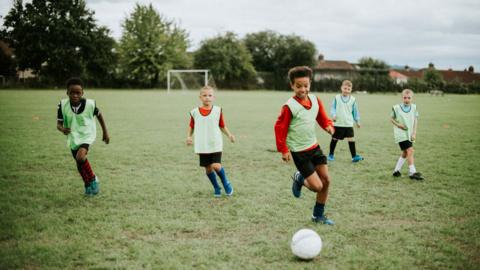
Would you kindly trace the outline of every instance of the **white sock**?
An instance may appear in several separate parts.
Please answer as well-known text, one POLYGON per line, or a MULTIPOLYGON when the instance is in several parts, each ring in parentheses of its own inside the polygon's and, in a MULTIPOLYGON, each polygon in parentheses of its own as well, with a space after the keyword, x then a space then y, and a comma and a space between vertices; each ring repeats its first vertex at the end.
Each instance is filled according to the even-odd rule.
POLYGON ((414 175, 412 174, 416 173, 416 169, 414 164, 410 165, 409 166, 409 175, 414 175))
POLYGON ((403 158, 401 155, 398 160, 395 168, 394 171, 400 171, 402 167, 406 160, 406 158, 403 158))

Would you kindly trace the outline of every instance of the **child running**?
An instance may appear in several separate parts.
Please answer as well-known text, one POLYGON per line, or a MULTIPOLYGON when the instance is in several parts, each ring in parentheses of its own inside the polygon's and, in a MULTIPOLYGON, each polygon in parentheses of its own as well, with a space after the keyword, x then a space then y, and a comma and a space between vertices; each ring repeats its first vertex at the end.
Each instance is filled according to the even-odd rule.
POLYGON ((193 141, 192 136, 195 130, 195 138, 194 147, 195 153, 199 155, 200 162, 200 166, 205 168, 206 174, 214 189, 214 197, 220 197, 222 193, 216 179, 216 173, 220 178, 227 196, 233 195, 233 187, 227 178, 225 170, 221 164, 221 159, 223 148, 222 132, 229 138, 232 143, 235 142, 235 138, 225 125, 222 110, 220 107, 212 105, 215 98, 213 87, 205 86, 200 91, 200 98, 202 106, 191 110, 190 114, 191 118, 186 141, 187 145, 192 145, 193 141))
POLYGON ((335 132, 332 136, 332 139, 330 143, 330 149, 328 158, 329 162, 334 160, 334 153, 338 140, 347 139, 353 163, 363 160, 361 156, 356 153, 356 147, 354 137, 354 131, 353 126, 355 121, 357 128, 361 128, 357 100, 351 95, 352 87, 352 83, 348 80, 343 80, 341 88, 341 94, 336 95, 332 103, 331 110, 331 116, 334 123, 335 132))
POLYGON ((415 104, 412 103, 413 97, 413 91, 409 89, 404 89, 402 92, 402 97, 403 103, 394 105, 391 114, 391 121, 394 126, 394 134, 395 142, 398 143, 402 152, 398 160, 393 173, 393 177, 400 177, 401 175, 400 171, 406 160, 409 168, 409 177, 413 180, 423 180, 424 178, 420 172, 417 172, 414 163, 414 153, 413 142, 415 142, 418 123, 418 112, 415 104))
POLYGON ((305 186, 312 191, 317 193, 316 198, 316 202, 313 208, 312 222, 323 224, 334 225, 334 222, 324 214, 327 199, 330 180, 327 163, 327 159, 320 148, 316 136, 315 123, 317 122, 324 130, 330 134, 334 134, 333 121, 328 116, 320 99, 314 95, 309 93, 312 76, 312 71, 309 67, 303 66, 298 66, 289 70, 288 74, 291 88, 294 92, 294 96, 287 100, 275 124, 275 131, 277 150, 282 153, 282 160, 288 162, 292 157, 298 171, 293 176, 292 192, 294 196, 298 198, 301 194, 301 187, 305 186))
POLYGON ((110 139, 103 116, 98 108, 95 101, 91 99, 87 99, 83 98, 84 93, 82 80, 78 78, 70 78, 67 82, 67 93, 68 99, 62 99, 58 106, 57 115, 57 129, 65 135, 67 135, 67 145, 70 149, 73 156, 76 161, 77 168, 83 180, 85 189, 85 195, 93 196, 99 194, 99 181, 97 176, 95 175, 87 158, 87 154, 89 150, 89 146, 93 143, 96 137, 96 124, 94 118, 96 116, 102 129, 103 135, 102 140, 108 145, 110 139))

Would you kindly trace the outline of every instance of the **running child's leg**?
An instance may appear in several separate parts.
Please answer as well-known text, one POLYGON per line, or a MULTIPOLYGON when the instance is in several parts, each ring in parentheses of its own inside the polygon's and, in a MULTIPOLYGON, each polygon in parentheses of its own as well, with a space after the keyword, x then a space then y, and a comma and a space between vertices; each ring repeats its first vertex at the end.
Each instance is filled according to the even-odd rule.
POLYGON ((346 138, 348 142, 349 148, 351 154, 352 160, 352 162, 358 162, 364 159, 364 158, 359 155, 357 155, 356 149, 356 145, 354 137, 349 137, 347 138, 346 138))
POLYGON ((336 139, 332 137, 330 144, 329 153, 329 157, 334 157, 334 153, 336 146, 338 142, 338 139, 336 139))
POLYGON ((233 188, 226 175, 226 173, 224 169, 220 163, 213 163, 212 166, 215 171, 220 178, 223 186, 225 190, 227 196, 231 196, 233 193, 233 188))
POLYGON ((403 150, 398 160, 394 169, 393 176, 397 177, 401 176, 401 175, 400 171, 404 164, 407 159, 407 151, 405 150, 403 150))
POLYGON ((423 175, 422 177, 421 173, 417 172, 414 163, 414 148, 412 147, 408 147, 410 148, 406 149, 407 161, 409 168, 409 175, 410 179, 417 180, 424 180, 423 175))
POLYGON ((221 196, 221 189, 217 181, 215 172, 213 164, 205 165, 206 174, 211 183, 214 188, 214 196, 217 197, 221 196))
POLYGON ((78 170, 84 182, 85 190, 85 194, 89 195, 98 193, 98 187, 96 184, 93 190, 90 184, 96 180, 96 177, 87 158, 88 151, 88 147, 85 147, 81 146, 76 150, 72 150, 72 153, 76 161, 77 167, 78 170))
POLYGON ((325 165, 318 165, 315 172, 305 179, 304 184, 310 190, 317 193, 316 202, 313 209, 312 221, 325 224, 332 225, 335 223, 333 221, 325 217, 324 212, 326 202, 328 198, 328 188, 330 183, 330 179, 328 175, 328 167, 325 165))
POLYGON ((330 182, 330 177, 328 171, 328 167, 326 164, 316 165, 315 169, 323 186, 322 190, 317 193, 317 197, 316 204, 314 208, 314 212, 312 218, 313 221, 329 225, 334 225, 334 223, 331 219, 327 218, 324 214, 325 207, 328 197, 329 188, 330 182))

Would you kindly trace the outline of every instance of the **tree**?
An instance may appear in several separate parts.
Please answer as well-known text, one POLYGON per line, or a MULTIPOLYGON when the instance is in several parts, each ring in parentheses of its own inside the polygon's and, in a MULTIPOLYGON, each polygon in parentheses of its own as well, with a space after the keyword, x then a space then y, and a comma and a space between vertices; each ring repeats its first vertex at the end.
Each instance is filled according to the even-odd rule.
POLYGON ((315 46, 312 42, 295 35, 289 35, 285 36, 280 36, 280 43, 276 52, 275 59, 275 71, 282 73, 292 67, 297 66, 306 66, 313 67, 315 63, 315 57, 316 51, 315 46))
POLYGON ((261 71, 274 72, 274 63, 280 41, 280 35, 273 31, 263 31, 261 32, 247 34, 244 40, 245 45, 249 51, 252 56, 252 62, 254 66, 257 71, 261 71))
POLYGON ((379 59, 375 59, 371 57, 361 57, 363 58, 359 59, 358 64, 361 68, 372 69, 384 69, 384 70, 389 68, 389 65, 384 62, 384 61, 379 59))
POLYGON ((188 66, 189 58, 186 51, 188 44, 188 37, 187 33, 173 22, 164 18, 155 10, 151 4, 147 6, 136 4, 134 11, 130 15, 122 24, 123 32, 118 49, 121 72, 123 75, 137 84, 143 86, 153 87, 157 86, 159 81, 165 79, 168 70, 174 68, 184 68, 188 66))
POLYGON ((248 50, 242 42, 237 38, 235 34, 231 32, 227 32, 224 36, 220 35, 216 37, 209 39, 203 41, 200 48, 195 52, 194 61, 194 66, 197 68, 210 69, 215 78, 216 83, 221 87, 225 87, 229 88, 233 87, 248 88, 250 82, 254 79, 256 72, 252 64, 252 58, 248 50))
POLYGON ((441 89, 445 86, 445 82, 443 78, 441 73, 438 71, 432 66, 423 72, 423 80, 427 83, 428 87, 429 90, 436 89, 441 89))
POLYGON ((256 33, 249 34, 245 37, 244 41, 253 58, 253 63, 257 71, 264 71, 273 72, 275 88, 284 88, 288 85, 286 78, 287 72, 291 67, 298 66, 308 66, 313 67, 315 63, 315 56, 316 52, 315 45, 311 42, 295 35, 281 35, 272 31, 264 31, 256 33))
POLYGON ((5 17, 4 24, 1 31, 2 39, 6 40, 14 50, 16 64, 19 70, 31 69, 43 79, 61 85, 69 76, 81 76, 87 79, 96 79, 100 80, 112 70, 115 63, 113 54, 111 50, 115 42, 109 35, 109 29, 97 26, 92 11, 88 10, 84 0, 59 0, 55 1, 35 0, 25 4, 20 0, 15 0, 13 7, 5 17))

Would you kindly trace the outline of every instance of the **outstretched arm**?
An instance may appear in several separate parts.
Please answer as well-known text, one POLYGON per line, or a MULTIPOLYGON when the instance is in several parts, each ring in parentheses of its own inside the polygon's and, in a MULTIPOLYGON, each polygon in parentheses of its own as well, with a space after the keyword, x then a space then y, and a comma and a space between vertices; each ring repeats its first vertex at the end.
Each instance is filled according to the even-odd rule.
POLYGON ((358 129, 359 128, 361 127, 360 122, 360 116, 357 103, 356 100, 353 105, 352 111, 352 115, 358 129))
POLYGON ((227 136, 232 143, 236 142, 235 141, 235 136, 232 134, 231 133, 225 125, 224 127, 220 128, 222 132, 223 133, 227 136))
POLYGON ((407 130, 407 127, 406 126, 402 124, 397 121, 396 120, 396 119, 392 117, 390 120, 392 124, 399 128, 403 130, 407 130))
POLYGON ((319 106, 319 110, 316 119, 317 123, 328 133, 332 135, 333 135, 334 131, 333 122, 328 116, 323 105, 323 104, 319 98, 317 96, 317 101, 319 106))
POLYGON ((284 105, 279 116, 278 117, 274 127, 275 136, 276 140, 277 151, 282 153, 282 160, 286 162, 290 161, 291 155, 287 145, 286 144, 286 139, 288 134, 288 130, 291 120, 291 112, 287 105, 284 105))
POLYGON ((412 141, 415 141, 416 139, 416 133, 418 122, 418 118, 416 117, 414 121, 413 130, 412 135, 411 133, 411 137, 412 141))
POLYGON ((193 136, 194 129, 195 128, 193 128, 190 126, 189 126, 187 134, 186 144, 188 145, 192 145, 193 143, 192 134, 193 136))
POLYGON ((64 135, 68 135, 70 132, 70 128, 66 128, 63 126, 63 122, 62 121, 58 121, 57 119, 57 130, 58 130, 64 134, 64 135))
POLYGON ((330 113, 331 116, 333 121, 337 120, 336 119, 336 98, 334 98, 334 100, 332 102, 330 113))
POLYGON ((102 141, 103 141, 107 144, 109 144, 110 139, 106 125, 104 120, 102 112, 97 115, 98 122, 99 122, 102 129, 103 134, 102 141))

